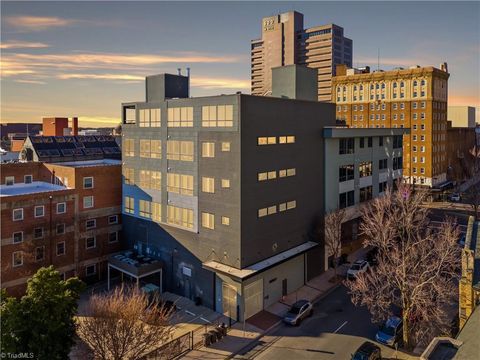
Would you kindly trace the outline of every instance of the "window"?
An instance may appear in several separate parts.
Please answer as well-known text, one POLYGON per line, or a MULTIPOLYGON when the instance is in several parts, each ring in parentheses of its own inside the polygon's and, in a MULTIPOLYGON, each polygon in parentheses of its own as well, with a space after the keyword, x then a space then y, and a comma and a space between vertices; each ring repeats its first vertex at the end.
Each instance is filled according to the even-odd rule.
POLYGON ((228 179, 221 179, 221 187, 224 188, 230 188, 230 180, 228 179))
POLYGON ((15 244, 23 242, 23 231, 19 231, 21 232, 14 232, 12 238, 12 242, 15 244))
POLYGON ((257 144, 260 145, 267 145, 276 144, 276 137, 258 137, 257 140, 257 144))
POLYGON ((420 137, 421 141, 425 141, 425 135, 421 135, 420 137))
POLYGON ((420 150, 421 152, 425 152, 425 146, 420 146, 420 150))
POLYGON ((421 130, 425 130, 425 124, 421 124, 420 126, 421 130))
POLYGON ((9 186, 14 185, 15 181, 15 180, 14 176, 6 176, 5 179, 5 185, 9 186))
POLYGON ((94 186, 94 181, 93 177, 84 177, 83 180, 83 188, 86 189, 92 189, 94 186))
POLYGON ((56 255, 58 256, 65 255, 65 242, 60 242, 56 244, 56 255))
POLYGON ((139 112, 140 117, 139 126, 142 127, 160 127, 161 125, 161 112, 159 108, 154 108, 156 109, 140 109, 139 112))
POLYGON ((151 185, 151 175, 149 170, 140 170, 139 179, 139 187, 145 189, 150 189, 151 185))
POLYGON ((229 226, 230 224, 230 218, 225 216, 222 216, 221 219, 222 225, 229 226))
POLYGON ((23 251, 16 251, 18 252, 13 252, 12 257, 12 263, 13 267, 23 266, 23 251))
POLYGON ((152 220, 156 222, 161 222, 162 205, 160 203, 152 202, 151 204, 152 216, 152 220))
POLYGON ((135 148, 135 143, 134 139, 126 139, 126 138, 122 141, 123 145, 122 143, 124 154, 124 155, 128 157, 132 157, 135 156, 135 151, 134 146, 135 148))
POLYGON ((168 116, 167 127, 193 127, 193 107, 177 107, 175 108, 168 108, 168 116))
POLYGON ((124 183, 128 185, 134 185, 135 181, 134 176, 134 169, 130 168, 122 167, 123 173, 124 183))
POLYGON ((395 170, 402 169, 403 165, 403 157, 399 156, 401 157, 394 157, 393 160, 393 170, 395 170))
POLYGON ((393 148, 401 148, 403 145, 403 136, 401 135, 394 135, 393 138, 393 148))
POLYGON ((417 135, 412 135, 412 141, 416 141, 417 139, 417 135))
POLYGON ((87 277, 90 276, 92 276, 96 274, 96 264, 92 264, 85 267, 85 272, 87 277))
POLYGON ((362 177, 371 176, 372 174, 372 162, 370 161, 368 162, 361 162, 359 165, 359 176, 362 177))
POLYGON ((140 139, 140 157, 146 158, 150 158, 150 140, 140 139))
POLYGON ((85 224, 86 230, 87 230, 91 229, 96 228, 96 219, 91 219, 87 220, 85 224))
POLYGON ((116 243, 118 240, 118 232, 114 231, 116 232, 110 232, 108 235, 108 243, 116 243))
POLYGON ((35 218, 42 217, 45 215, 45 208, 42 204, 42 206, 35 206, 34 211, 34 216, 35 218))
POLYGON ((403 103, 404 102, 400 103, 400 108, 402 111, 405 107, 405 104, 403 103))
POLYGON ((345 138, 339 140, 339 154, 353 154, 354 152, 354 138, 345 138))
POLYGON ((413 102, 412 104, 412 108, 415 109, 417 109, 417 102, 413 102))
POLYGON ((58 214, 62 214, 66 212, 66 203, 64 202, 60 203, 57 203, 56 206, 56 213, 58 214))
POLYGON ((118 215, 112 215, 108 217, 108 223, 109 225, 113 224, 117 224, 118 222, 118 215))
POLYGON ((222 142, 221 145, 221 151, 224 152, 229 152, 230 150, 231 143, 229 142, 222 142))
POLYGON ((360 188, 360 202, 364 202, 372 199, 372 186, 366 186, 368 187, 360 188))
POLYGON ((211 142, 203 142, 202 145, 202 157, 212 158, 215 157, 215 143, 211 142))
POLYGON ((181 226, 187 228, 193 228, 193 210, 191 209, 184 208, 168 205, 167 206, 167 223, 176 225, 181 226))
POLYGON ((387 169, 388 165, 388 159, 380 159, 379 162, 379 170, 383 170, 387 169))
POLYGON ((425 173, 425 168, 421 167, 423 168, 420 168, 420 173, 423 174, 425 173))
POLYGON ((421 163, 425 163, 425 157, 420 157, 420 161, 421 163))
POLYGON ((417 150, 417 146, 413 145, 412 148, 413 152, 416 152, 417 150))
POLYGON ((23 208, 18 208, 20 209, 15 209, 12 211, 12 215, 13 221, 18 221, 23 220, 23 208))
POLYGON ((202 191, 208 193, 214 193, 215 191, 215 179, 213 178, 206 177, 202 177, 202 191))
POLYGON ((139 216, 147 218, 151 218, 151 202, 146 200, 139 200, 139 216))
POLYGON ((423 101, 421 103, 421 108, 425 108, 426 107, 426 103, 427 102, 423 101))
POLYGON ((151 127, 160 127, 161 125, 161 110, 158 108, 154 108, 156 109, 150 109, 150 115, 151 115, 150 119, 151 123, 151 127))
POLYGON ((133 197, 125 196, 124 199, 124 212, 127 213, 134 214, 134 199, 133 197))
POLYGON ((387 183, 386 181, 384 182, 380 182, 379 185, 379 193, 385 192, 387 188, 387 183))
POLYGON ((422 112, 421 115, 421 119, 425 119, 425 113, 422 112))
POLYGON ((371 148, 373 144, 372 137, 368 137, 367 139, 368 143, 368 147, 371 148))
POLYGON ((394 103, 393 106, 393 110, 397 110, 398 107, 397 103, 394 103))
POLYGON ((354 205, 355 204, 354 199, 354 190, 348 192, 342 193, 339 194, 339 208, 341 209, 349 207, 354 205))
POLYGON ((193 161, 194 155, 194 145, 193 141, 189 141, 167 140, 167 159, 172 160, 189 161, 193 161))
POLYGON ((25 175, 24 178, 24 182, 25 184, 32 183, 33 181, 33 176, 31 175, 25 175))
POLYGON ((233 105, 220 105, 216 106, 202 106, 202 127, 229 127, 233 126, 233 105))
POLYGON ((339 167, 339 182, 342 182, 355 179, 354 178, 354 165, 352 164, 348 165, 344 165, 339 167))
POLYGON ((35 248, 35 261, 40 261, 44 260, 45 256, 45 248, 44 246, 40 246, 35 248))
POLYGON ((202 226, 205 228, 212 229, 213 231, 214 227, 214 214, 202 212, 202 226))
POLYGON ((39 228, 34 228, 34 238, 36 239, 40 239, 44 237, 44 235, 43 228, 41 227, 37 227, 39 228))
POLYGON ((412 130, 417 130, 417 126, 415 123, 412 128, 414 129, 412 130))
POLYGON ((150 179, 150 188, 153 189, 157 190, 161 190, 161 172, 157 171, 151 171, 150 174, 151 178, 150 179))
POLYGON ((66 228, 64 223, 60 224, 57 224, 56 227, 56 234, 59 235, 65 234, 65 230, 66 228))
POLYGON ((91 236, 93 237, 87 237, 85 241, 86 247, 86 249, 91 249, 96 247, 96 240, 95 236, 91 236))
POLYGON ((291 135, 289 136, 280 136, 278 137, 279 141, 279 144, 294 143, 295 143, 295 136, 291 135))
POLYGON ((140 116, 139 122, 139 126, 142 127, 149 127, 150 125, 150 109, 139 109, 139 118, 140 116))
POLYGON ((258 210, 258 217, 261 217, 274 214, 277 212, 277 206, 275 205, 272 206, 264 208, 258 210))
POLYGON ((364 142, 365 140, 362 136, 360 139, 360 148, 364 148, 365 146, 364 142))
POLYGON ((193 175, 187 175, 171 173, 167 173, 167 191, 170 192, 176 193, 193 196, 193 175))
POLYGON ((83 197, 83 207, 86 208, 90 208, 94 207, 94 197, 92 196, 87 196, 83 197))
POLYGON ((379 138, 379 146, 383 146, 384 144, 384 139, 381 135, 379 138))

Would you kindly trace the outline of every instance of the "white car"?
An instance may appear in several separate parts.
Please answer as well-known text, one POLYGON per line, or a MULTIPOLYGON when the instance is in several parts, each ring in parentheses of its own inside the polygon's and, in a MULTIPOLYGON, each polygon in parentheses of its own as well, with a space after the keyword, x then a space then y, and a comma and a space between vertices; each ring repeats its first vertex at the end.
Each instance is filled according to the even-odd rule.
POLYGON ((456 202, 460 202, 461 200, 461 195, 458 193, 452 193, 449 198, 451 200, 449 201, 456 202))
POLYGON ((366 272, 369 267, 368 261, 364 260, 357 260, 356 262, 352 264, 352 266, 348 269, 347 274, 347 279, 352 280, 356 279, 358 274, 361 273, 366 272))

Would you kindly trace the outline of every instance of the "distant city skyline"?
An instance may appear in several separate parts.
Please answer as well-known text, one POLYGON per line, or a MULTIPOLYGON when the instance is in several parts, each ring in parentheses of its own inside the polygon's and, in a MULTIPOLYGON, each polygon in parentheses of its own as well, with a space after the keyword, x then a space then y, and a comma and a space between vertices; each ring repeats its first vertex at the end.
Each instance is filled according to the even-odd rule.
POLYGON ((449 82, 449 105, 468 105, 477 107, 477 120, 480 103, 480 60, 479 55, 480 33, 480 4, 476 2, 209 2, 5 2, 1 3, 2 16, 1 35, 2 65, 1 102, 1 122, 40 122, 43 116, 78 116, 82 127, 95 126, 115 126, 120 122, 120 102, 132 99, 143 100, 145 76, 163 72, 176 73, 178 68, 191 67, 191 96, 202 96, 239 91, 250 93, 250 40, 260 37, 262 17, 293 10, 304 13, 305 27, 334 23, 344 28, 346 36, 353 40, 353 65, 377 67, 377 54, 380 50, 380 68, 390 69, 396 66, 431 65, 438 67, 441 62, 446 61, 451 75, 449 82))

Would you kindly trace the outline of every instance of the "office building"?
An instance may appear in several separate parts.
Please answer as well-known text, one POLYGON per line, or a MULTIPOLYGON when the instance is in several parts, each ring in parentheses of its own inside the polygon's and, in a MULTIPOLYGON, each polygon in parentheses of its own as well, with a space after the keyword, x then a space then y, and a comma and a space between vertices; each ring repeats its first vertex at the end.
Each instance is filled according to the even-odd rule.
POLYGON ((25 290, 27 281, 39 267, 53 265, 65 277, 78 276, 89 283, 106 278, 106 261, 108 254, 122 249, 121 233, 121 160, 102 159, 97 160, 56 163, 30 162, 2 164, 2 175, 0 188, 1 210, 1 257, 2 285, 11 295, 20 296, 25 290))
POLYGON ((476 125, 476 116, 475 107, 471 106, 448 106, 447 113, 447 119, 451 122, 451 126, 453 127, 470 128, 474 128, 476 125))
MULTIPOLYGON (((325 180, 325 209, 326 213, 345 208, 345 218, 342 227, 342 253, 348 254, 362 246, 359 230, 361 211, 361 207, 369 201, 383 194, 387 188, 396 187, 396 182, 402 179, 403 156, 402 143, 403 135, 408 133, 410 129, 377 128, 373 129, 340 127, 325 127, 323 133, 325 148, 324 152, 326 173, 325 180)), ((331 259, 325 263, 330 264, 331 259)), ((331 255, 326 252, 326 256, 331 255)))
POLYGON ((276 302, 284 295, 293 291, 324 270, 321 232, 324 212, 324 166, 322 129, 335 124, 333 105, 311 101, 245 95, 241 94, 188 98, 188 77, 166 74, 146 77, 146 102, 123 103, 122 147, 123 153, 123 230, 133 250, 144 257, 158 259, 157 266, 163 268, 162 289, 188 297, 236 320, 247 318, 276 302))
POLYGON ((303 14, 294 11, 262 18, 262 26, 261 39, 251 40, 251 95, 267 96, 272 94, 272 68, 295 64, 307 66, 318 70, 318 101, 331 101, 331 79, 336 70, 336 65, 341 64, 351 67, 352 63, 353 45, 352 40, 345 37, 343 28, 334 24, 323 25, 304 29, 303 20, 303 14))
POLYGON ((388 71, 379 71, 369 72, 369 70, 356 71, 342 66, 337 67, 337 76, 333 77, 332 92, 333 100, 336 104, 336 118, 352 127, 363 128, 411 128, 410 134, 404 136, 403 161, 403 174, 406 181, 412 184, 440 188, 447 183, 447 147, 446 140, 447 124, 448 74, 446 62, 440 68, 415 66, 408 69, 399 69, 388 71))
POLYGON ((474 162, 475 160, 472 153, 476 145, 476 138, 475 127, 452 127, 452 121, 448 120, 447 125, 446 140, 447 146, 447 179, 456 182, 461 182, 470 179, 474 174, 474 162))

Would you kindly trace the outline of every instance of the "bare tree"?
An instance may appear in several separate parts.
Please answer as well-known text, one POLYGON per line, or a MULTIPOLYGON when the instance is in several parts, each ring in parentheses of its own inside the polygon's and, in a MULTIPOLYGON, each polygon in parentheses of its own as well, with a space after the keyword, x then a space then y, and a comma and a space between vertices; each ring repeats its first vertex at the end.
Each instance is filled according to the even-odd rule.
POLYGON ((111 293, 94 295, 90 298, 87 311, 89 316, 79 318, 77 326, 77 334, 94 352, 95 357, 103 360, 112 359, 117 360, 138 359, 159 347, 171 338, 173 329, 169 322, 171 311, 164 307, 157 299, 151 300, 148 295, 134 287, 118 287, 111 293))
POLYGON ((337 273, 338 259, 341 255, 342 247, 342 224, 346 218, 346 214, 345 209, 340 209, 328 213, 325 217, 325 245, 327 252, 327 256, 333 256, 334 279, 337 281, 337 273))
POLYGON ((360 229, 365 236, 364 245, 378 248, 378 266, 370 271, 359 275, 356 281, 346 283, 350 290, 353 302, 357 305, 364 305, 368 307, 375 321, 385 320, 393 311, 393 307, 400 308, 403 324, 403 343, 408 348, 419 339, 426 340, 439 332, 446 334, 450 323, 448 315, 449 305, 458 301, 457 281, 459 277, 460 259, 460 249, 457 245, 459 232, 455 223, 451 220, 447 220, 439 228, 433 229, 429 226, 428 209, 421 207, 427 193, 418 190, 411 192, 406 184, 400 184, 398 191, 393 192, 389 188, 384 196, 375 199, 362 210, 363 221, 360 229))

